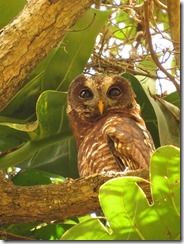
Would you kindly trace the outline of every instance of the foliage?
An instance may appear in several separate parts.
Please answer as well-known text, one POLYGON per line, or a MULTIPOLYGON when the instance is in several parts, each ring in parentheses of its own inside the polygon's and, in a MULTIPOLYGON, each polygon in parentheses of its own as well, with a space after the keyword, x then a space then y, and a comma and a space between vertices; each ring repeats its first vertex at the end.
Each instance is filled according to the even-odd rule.
MULTIPOLYGON (((13 174, 11 181, 18 185, 30 185, 49 184, 55 181, 64 181, 65 177, 78 178, 77 165, 77 152, 75 142, 71 132, 66 114, 66 99, 68 86, 74 77, 83 72, 91 74, 103 72, 109 74, 120 74, 130 81, 137 96, 137 102, 141 105, 142 115, 158 149, 153 155, 151 165, 151 184, 154 203, 150 206, 137 183, 144 180, 136 177, 129 177, 112 180, 103 185, 100 190, 99 199, 104 213, 110 227, 104 226, 100 220, 86 216, 69 220, 62 223, 52 224, 38 223, 6 225, 2 227, 6 232, 35 239, 51 240, 67 239, 126 240, 174 240, 179 239, 179 156, 180 136, 179 120, 180 98, 176 90, 168 95, 161 88, 161 94, 157 94, 158 84, 164 77, 164 82, 169 84, 170 80, 165 73, 160 71, 162 67, 167 67, 175 80, 177 78, 179 68, 174 61, 175 57, 173 50, 172 42, 167 40, 170 38, 168 16, 167 11, 154 4, 150 10, 150 27, 152 31, 153 45, 156 54, 160 61, 160 67, 157 66, 152 58, 150 47, 146 39, 146 27, 144 21, 144 1, 138 1, 131 5, 127 5, 127 1, 123 0, 115 4, 112 0, 107 4, 102 3, 100 9, 91 9, 73 26, 60 43, 31 73, 27 78, 25 86, 19 91, 0 114, 0 169, 7 169, 7 176, 13 174)), ((0 7, 0 28, 6 25, 23 7, 26 1, 1 0, 0 7)))

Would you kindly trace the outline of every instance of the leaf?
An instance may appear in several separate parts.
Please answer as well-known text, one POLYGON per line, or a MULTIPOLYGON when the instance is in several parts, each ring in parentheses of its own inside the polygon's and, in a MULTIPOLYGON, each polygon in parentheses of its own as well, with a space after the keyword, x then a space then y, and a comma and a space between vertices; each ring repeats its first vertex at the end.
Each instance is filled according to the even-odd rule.
POLYGON ((43 79, 43 83, 44 89, 48 89, 67 90, 70 83, 77 75, 81 74, 89 59, 95 43, 96 37, 107 20, 111 12, 112 11, 100 11, 95 9, 91 9, 84 14, 84 15, 65 37, 62 41, 56 53, 52 59, 44 75, 43 79))
MULTIPOLYGON (((160 140, 161 145, 174 145, 179 147, 180 143, 180 132, 178 120, 173 115, 164 105, 163 107, 163 103, 161 104, 156 102, 154 98, 155 94, 155 80, 151 79, 152 78, 147 78, 142 85, 146 95, 147 93, 147 97, 151 103, 156 115, 158 123, 158 128, 160 140), (152 96, 150 94, 151 92, 152 96)), ((165 104, 167 103, 167 106, 172 107, 172 111, 173 109, 177 112, 177 117, 178 115, 178 111, 179 111, 177 107, 173 105, 168 103, 165 100, 165 104)), ((139 76, 136 77, 140 80, 143 79, 139 76)))
POLYGON ((6 126, 1 126, 0 124, 0 153, 10 149, 13 148, 20 147, 18 146, 28 140, 28 136, 27 133, 23 133, 25 132, 15 130, 6 126))
POLYGON ((101 207, 110 227, 108 229, 101 224, 98 219, 92 219, 78 224, 66 232, 61 238, 65 240, 178 240, 180 235, 180 164, 180 153, 179 148, 171 146, 164 146, 156 150, 152 157, 151 162, 150 176, 153 201, 153 205, 150 205, 144 193, 137 183, 146 181, 138 177, 122 177, 110 180, 100 187, 99 198, 101 207))
POLYGON ((2 125, 10 127, 10 128, 26 132, 30 132, 35 130, 36 129, 38 125, 37 121, 35 121, 35 122, 23 124, 16 123, 4 122, 0 122, 0 125, 2 125))
POLYGON ((37 114, 37 128, 33 131, 28 131, 27 133, 30 137, 27 142, 24 143, 21 147, 6 155, 0 157, 0 169, 5 168, 13 166, 19 164, 27 159, 35 153, 44 148, 55 144, 71 136, 71 132, 67 129, 64 122, 63 113, 65 112, 66 94, 61 92, 51 91, 44 91, 40 96, 38 100, 36 108, 37 114))
POLYGON ((149 74, 156 75, 157 70, 158 68, 157 66, 150 56, 146 56, 142 61, 140 61, 137 67, 138 70, 141 69, 147 72, 149 72, 149 74))
POLYGON ((178 107, 179 109, 180 107, 180 97, 177 91, 176 91, 172 93, 167 96, 164 100, 171 103, 172 104, 178 107))
POLYGON ((117 38, 123 40, 125 43, 128 40, 135 38, 135 36, 137 33, 137 28, 135 22, 131 16, 131 10, 128 11, 128 14, 126 11, 120 10, 118 14, 117 12, 116 19, 115 19, 117 24, 112 26, 112 30, 113 30, 115 38, 117 38), (123 24, 123 29, 122 27, 123 24))
POLYGON ((38 126, 37 127, 34 131, 29 133, 32 139, 35 140, 41 139, 56 134, 60 133, 62 130, 64 115, 66 108, 66 93, 59 92, 53 91, 46 91, 41 94, 41 95, 37 101, 36 112, 37 118, 37 122, 38 126))
MULTIPOLYGON (((170 138, 172 138, 172 144, 179 147, 180 145, 180 109, 176 106, 160 98, 154 96, 154 97, 162 112, 166 121, 169 132, 170 138)), ((164 134, 166 133, 162 131, 162 136, 165 142, 165 144, 170 144, 168 143, 167 142, 168 138, 167 140, 168 135, 164 134)))
POLYGON ((110 236, 107 234, 108 232, 107 230, 99 220, 94 218, 95 219, 92 219, 86 220, 74 226, 63 234, 61 238, 61 240, 101 240, 111 240, 110 236), (105 239, 108 237, 110 239, 105 239))
POLYGON ((53 174, 36 169, 30 169, 32 170, 23 171, 23 172, 21 171, 14 176, 11 180, 15 185, 27 186, 40 185, 50 184, 54 181, 55 182, 64 182, 65 180, 64 178, 58 175, 53 174))
POLYGON ((61 236, 65 231, 73 226, 73 224, 56 224, 36 223, 32 223, 30 224, 24 223, 22 224, 16 224, 6 225, 6 229, 4 232, 4 234, 8 233, 12 233, 13 234, 27 237, 32 238, 35 240, 60 240, 61 236))
POLYGON ((18 173, 12 180, 12 181, 15 185, 30 186, 37 185, 41 185, 50 184, 51 182, 50 178, 46 177, 41 171, 35 170, 28 170, 30 171, 26 171, 18 173))
POLYGON ((32 234, 33 238, 37 240, 60 240, 61 236, 67 229, 72 227, 73 225, 69 224, 71 225, 55 224, 49 224, 44 226, 40 226, 41 228, 36 228, 32 234))
MULTIPOLYGON (((151 161, 151 180, 153 187, 152 186, 152 191, 154 198, 154 205, 156 209, 157 207, 157 211, 160 211, 161 207, 161 203, 163 206, 168 204, 171 208, 169 209, 173 211, 173 218, 175 216, 174 215, 179 216, 180 214, 180 149, 176 147, 172 146, 164 146, 159 148, 158 148, 154 154, 153 155, 151 161)), ((174 219, 170 218, 167 214, 168 220, 169 222, 173 221, 174 226, 177 222, 174 225, 174 219)), ((166 222, 166 219, 163 220, 166 222)), ((175 226, 172 227, 175 228, 175 226)))
POLYGON ((18 165, 20 167, 25 170, 34 168, 46 171, 52 173, 62 175, 63 177, 78 178, 79 176, 77 166, 77 150, 73 136, 68 136, 70 137, 66 138, 58 143, 42 149, 32 155, 29 159, 18 165))

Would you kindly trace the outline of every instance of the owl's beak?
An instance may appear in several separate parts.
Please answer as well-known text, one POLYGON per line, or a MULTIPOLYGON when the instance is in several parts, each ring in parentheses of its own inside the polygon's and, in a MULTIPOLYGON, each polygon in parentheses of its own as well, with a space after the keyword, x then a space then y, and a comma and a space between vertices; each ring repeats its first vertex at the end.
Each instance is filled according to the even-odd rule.
POLYGON ((104 108, 104 103, 101 99, 100 101, 99 99, 98 106, 101 116, 103 114, 104 108))

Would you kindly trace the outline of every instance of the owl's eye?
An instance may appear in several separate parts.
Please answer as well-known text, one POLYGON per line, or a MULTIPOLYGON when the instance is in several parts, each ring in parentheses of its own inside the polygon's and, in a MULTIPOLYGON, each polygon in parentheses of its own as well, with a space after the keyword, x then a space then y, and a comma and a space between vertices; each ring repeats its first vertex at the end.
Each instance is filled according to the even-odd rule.
POLYGON ((121 90, 117 87, 112 87, 108 90, 107 95, 108 97, 112 98, 120 96, 122 94, 121 90))
POLYGON ((89 89, 85 88, 86 89, 82 89, 79 94, 80 99, 81 98, 90 99, 93 97, 93 94, 89 89))

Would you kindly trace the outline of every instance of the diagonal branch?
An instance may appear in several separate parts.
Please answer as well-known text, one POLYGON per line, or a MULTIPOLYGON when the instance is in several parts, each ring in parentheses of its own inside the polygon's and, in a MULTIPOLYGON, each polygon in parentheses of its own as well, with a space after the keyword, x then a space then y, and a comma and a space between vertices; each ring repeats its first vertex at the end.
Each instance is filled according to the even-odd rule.
POLYGON ((0 94, 1 100, 0 107, 0 111, 2 111, 10 100, 17 92, 23 84, 26 77, 34 68, 61 40, 69 29, 82 15, 90 7, 94 0, 86 0, 82 1, 78 0, 71 1, 65 0, 30 0, 19 15, 11 23, 1 30, 0 35, 0 94))

